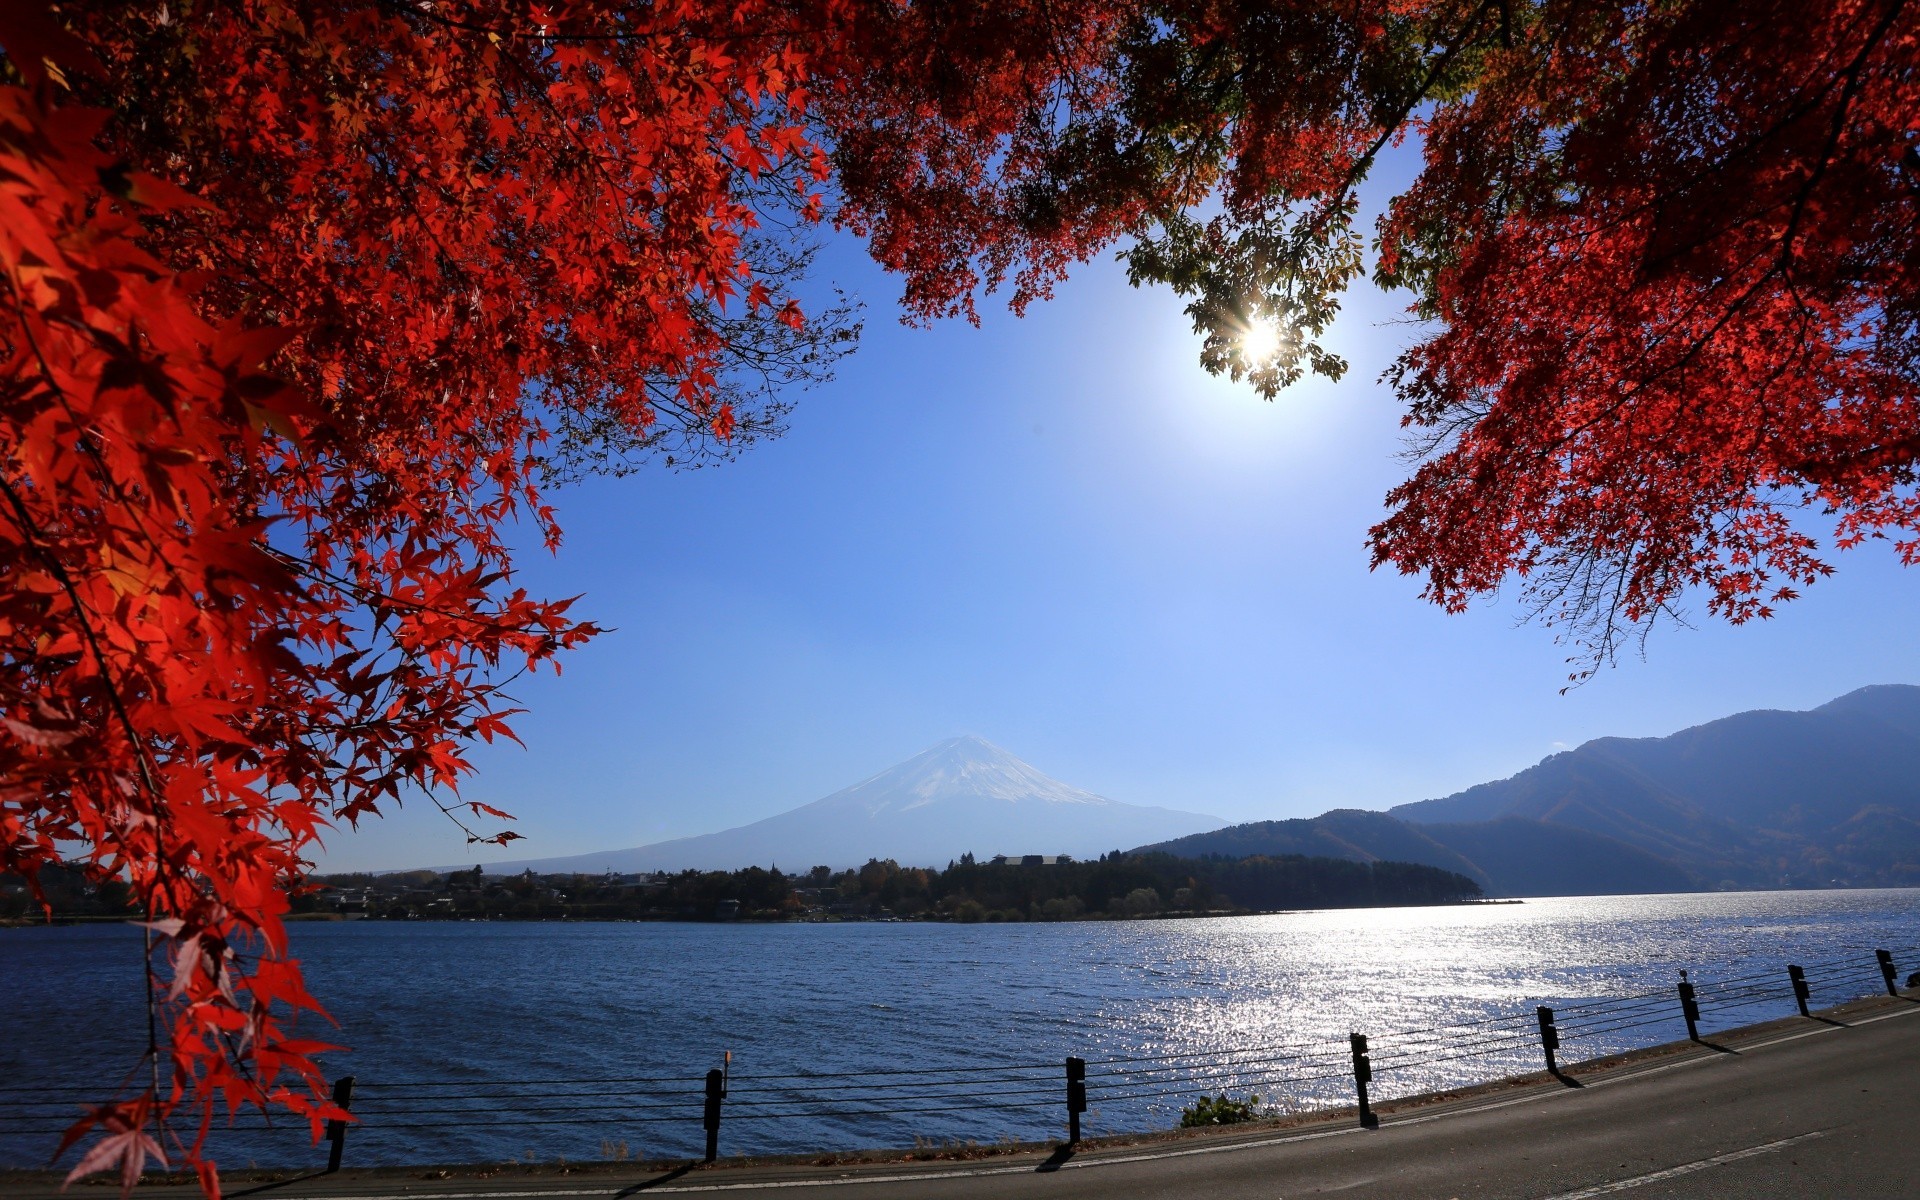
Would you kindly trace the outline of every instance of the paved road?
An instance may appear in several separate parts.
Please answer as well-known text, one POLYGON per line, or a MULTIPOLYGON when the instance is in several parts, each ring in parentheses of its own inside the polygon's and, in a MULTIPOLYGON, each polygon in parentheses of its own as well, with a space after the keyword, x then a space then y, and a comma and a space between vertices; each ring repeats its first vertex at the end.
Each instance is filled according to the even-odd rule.
MULTIPOLYGON (((1813 1200, 1836 1197, 1920 1200, 1920 1001, 1905 999, 1840 1013, 1841 1022, 1798 1021, 1728 1042, 1729 1052, 1697 1051, 1588 1078, 1579 1089, 1551 1085, 1480 1097, 1460 1105, 1388 1115, 1377 1130, 1327 1124, 1292 1132, 1095 1151, 1048 1162, 900 1165, 841 1170, 792 1167, 693 1171, 658 1177, 509 1177, 424 1181, 417 1173, 324 1177, 254 1191, 255 1200, 555 1200, 708 1192, 788 1196, 796 1200, 1187 1200, 1273 1200, 1322 1195, 1400 1200, 1581 1200, 1618 1194, 1629 1200, 1717 1197, 1738 1200, 1813 1200)), ((42 1183, 0 1185, 0 1200, 40 1200, 54 1192, 42 1183)), ((155 1187, 156 1200, 185 1191, 155 1187)))
MULTIPOLYGON (((1339 1132, 1266 1146, 1132 1162, 1110 1162, 1039 1178, 1033 1176, 930 1182, 912 1188, 915 1200, 947 1197, 1164 1198, 1203 1196, 1228 1200, 1309 1196, 1570 1200, 1631 1192, 1631 1200, 1690 1197, 1798 1200, 1826 1197, 1920 1198, 1920 1004, 1846 1027, 1777 1035, 1789 1039, 1594 1082, 1580 1089, 1535 1093, 1473 1110, 1385 1121, 1378 1130, 1339 1132)), ((832 1188, 826 1197, 853 1196, 857 1188, 832 1188)))
POLYGON ((1583 1088, 1536 1092, 1470 1110, 1386 1119, 1378 1130, 1324 1130, 1287 1140, 1199 1152, 1090 1156, 1048 1174, 1035 1171, 805 1188, 809 1200, 901 1195, 917 1200, 944 1200, 948 1197, 1067 1200, 1276 1199, 1311 1196, 1501 1200, 1570 1200, 1631 1192, 1629 1200, 1712 1197, 1746 1200, 1807 1200, 1828 1197, 1920 1199, 1920 1003, 1838 1026, 1818 1025, 1778 1033, 1775 1040, 1591 1082, 1583 1088))

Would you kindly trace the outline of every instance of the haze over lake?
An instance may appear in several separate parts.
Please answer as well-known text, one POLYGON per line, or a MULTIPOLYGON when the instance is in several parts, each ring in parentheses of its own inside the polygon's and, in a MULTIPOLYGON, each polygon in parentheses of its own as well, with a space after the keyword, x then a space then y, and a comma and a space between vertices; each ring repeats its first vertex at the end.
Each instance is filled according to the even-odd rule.
MULTIPOLYGON (((1791 1013, 1783 963, 1920 947, 1920 889, 1547 899, 1516 905, 1333 911, 1200 920, 987 925, 865 923, 764 925, 363 922, 295 926, 297 951, 342 1028, 309 1033, 354 1047, 328 1064, 376 1097, 383 1082, 564 1080, 671 1078, 688 1098, 685 1118, 623 1124, 620 1104, 587 1114, 605 1124, 472 1128, 457 1120, 373 1118, 351 1137, 349 1162, 598 1158, 603 1137, 652 1154, 690 1154, 699 1136, 698 1078, 731 1048, 738 1095, 750 1094, 754 1075, 1059 1063, 1067 1053, 1093 1058, 1198 1053, 1371 1032, 1384 1052, 1397 1032, 1669 987, 1684 966, 1700 981, 1777 968, 1783 988, 1750 1004, 1709 1010, 1708 1028, 1791 1013)), ((53 1088, 121 1077, 139 1054, 138 937, 124 926, 0 930, 0 1077, 53 1088)), ((731 1121, 724 1134, 726 1153, 912 1144, 914 1138, 1056 1137, 1064 1117, 1052 1107, 1026 1111, 944 1112, 877 1118, 731 1121)), ((1404 1094, 1539 1067, 1537 1046, 1520 1037, 1504 1052, 1461 1062, 1432 1062, 1381 1074, 1382 1095, 1404 1094)), ((1105 1104, 1094 1088, 1089 1133, 1171 1126, 1188 1094, 1105 1104)), ((291 1125, 268 1134, 229 1135, 221 1162, 308 1163, 318 1154, 291 1125)), ((16 1167, 43 1163, 52 1143, 0 1124, 0 1161, 16 1167)), ((1683 1036, 1677 1011, 1655 1010, 1666 1022, 1630 1031, 1622 1046, 1683 1036)), ((1345 1101, 1347 1084, 1336 1078, 1287 1099, 1300 1104, 1345 1101)))

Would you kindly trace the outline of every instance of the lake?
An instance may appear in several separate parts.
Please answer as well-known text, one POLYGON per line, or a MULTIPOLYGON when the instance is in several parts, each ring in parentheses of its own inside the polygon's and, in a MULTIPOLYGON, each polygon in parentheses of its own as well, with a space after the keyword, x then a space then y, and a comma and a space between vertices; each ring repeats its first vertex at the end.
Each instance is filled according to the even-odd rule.
MULTIPOLYGON (((1681 968, 1694 972, 1706 1031, 1793 1013, 1785 963, 1808 964, 1817 1006, 1881 990, 1872 949, 1891 948, 1902 976, 1920 966, 1920 889, 1537 899, 1521 904, 1309 912, 1233 918, 1044 924, 304 923, 291 927, 312 988, 341 1024, 304 1033, 353 1047, 327 1065, 358 1080, 348 1164, 687 1155, 700 1147, 700 1078, 733 1052, 722 1153, 791 1152, 951 1140, 1044 1139, 1062 1135, 1065 1055, 1090 1060, 1088 1134, 1166 1127, 1202 1092, 1256 1093, 1281 1109, 1352 1103, 1348 1033, 1370 1035, 1378 1097, 1409 1094, 1541 1067, 1534 1005, 1554 1005, 1564 1026, 1563 1062, 1685 1036, 1673 987, 1681 968)), ((94 1081, 125 1077, 143 1045, 139 936, 126 926, 74 926, 0 931, 0 1165, 42 1166, 53 1141, 39 1131, 64 1123, 94 1081)), ((321 1156, 299 1128, 251 1129, 215 1132, 214 1155, 224 1166, 312 1163, 321 1156)))

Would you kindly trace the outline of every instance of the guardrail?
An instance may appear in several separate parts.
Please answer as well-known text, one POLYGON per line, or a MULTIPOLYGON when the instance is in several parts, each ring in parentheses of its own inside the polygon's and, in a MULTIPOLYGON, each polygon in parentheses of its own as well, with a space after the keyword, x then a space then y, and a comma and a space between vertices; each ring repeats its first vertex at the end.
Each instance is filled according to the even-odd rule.
MULTIPOLYGON (((1634 1033, 1684 1020, 1690 1037, 1704 1041, 1701 1025, 1736 1012, 1750 1021, 1756 1002, 1789 999, 1804 1016, 1810 1002, 1837 1004, 1880 989, 1898 995, 1897 961, 1914 962, 1920 948, 1885 949, 1712 980, 1684 970, 1676 987, 1579 1004, 1514 1008, 1482 1018, 1407 1030, 1354 1032, 1344 1041, 1281 1041, 1233 1048, 1034 1063, 756 1075, 713 1069, 703 1079, 675 1076, 470 1081, 337 1079, 333 1099, 369 1131, 620 1127, 701 1122, 707 1162, 717 1158, 723 1124, 821 1118, 850 1123, 901 1116, 1064 1111, 1069 1144, 1078 1143, 1088 1106, 1237 1092, 1325 1108, 1356 1107, 1363 1124, 1373 1124, 1373 1101, 1418 1093, 1434 1066, 1482 1058, 1507 1059, 1536 1046, 1548 1071, 1560 1076, 1564 1052, 1591 1059, 1636 1048, 1634 1033), (1329 1089, 1342 1081, 1353 1090, 1351 1105, 1329 1089)), ((88 1088, 0 1085, 0 1133, 57 1136, 88 1088)), ((350 1126, 334 1121, 327 1130, 329 1170, 339 1169, 350 1126)), ((275 1128, 270 1120, 256 1119, 232 1127, 261 1133, 275 1128)))

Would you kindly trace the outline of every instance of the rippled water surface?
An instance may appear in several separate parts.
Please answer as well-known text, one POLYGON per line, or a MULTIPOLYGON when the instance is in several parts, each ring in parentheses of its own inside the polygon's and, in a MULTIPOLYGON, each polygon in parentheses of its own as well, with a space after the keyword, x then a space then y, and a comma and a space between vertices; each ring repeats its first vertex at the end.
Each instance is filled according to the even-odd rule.
MULTIPOLYGON (((739 1153, 911 1144, 915 1139, 1055 1138, 1064 1126, 1060 1063, 1070 1053, 1091 1060, 1089 1133, 1170 1126, 1202 1091, 1257 1092, 1279 1108, 1351 1103, 1347 1034, 1370 1034, 1381 1096, 1404 1095, 1540 1067, 1534 1005, 1554 1005, 1569 1027, 1564 1062, 1685 1035, 1671 988, 1683 967, 1700 983, 1706 1030, 1793 1013, 1785 963, 1834 963, 1813 971, 1816 1005, 1880 989, 1872 949, 1892 948, 1903 975, 1920 967, 1920 890, 1885 890, 1548 899, 1510 905, 1312 912, 1228 919, 992 925, 908 924, 724 925, 630 923, 314 923, 293 927, 311 986, 341 1024, 310 1033, 354 1048, 329 1060, 329 1072, 356 1075, 365 1124, 349 1135, 348 1162, 592 1158, 608 1153, 686 1155, 700 1145, 700 1076, 734 1052, 721 1151, 739 1153), (850 1071, 929 1073, 823 1078, 850 1071), (1635 1007, 1604 1002, 1652 994, 1635 1007)), ((0 929, 0 1164, 43 1164, 69 1086, 124 1076, 144 1043, 139 939, 125 927, 0 929)), ((318 1155, 298 1129, 215 1133, 221 1162, 307 1163, 318 1155)))

